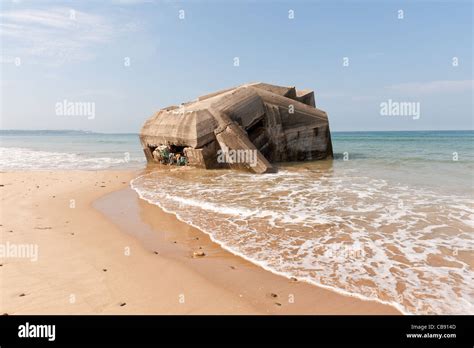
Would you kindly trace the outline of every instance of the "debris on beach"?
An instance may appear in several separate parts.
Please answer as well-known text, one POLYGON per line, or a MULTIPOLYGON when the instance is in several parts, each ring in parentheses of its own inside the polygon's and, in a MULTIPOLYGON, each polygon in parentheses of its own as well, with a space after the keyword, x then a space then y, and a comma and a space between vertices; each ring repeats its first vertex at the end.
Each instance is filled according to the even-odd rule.
POLYGON ((193 253, 193 257, 202 257, 206 255, 203 251, 194 251, 193 253))

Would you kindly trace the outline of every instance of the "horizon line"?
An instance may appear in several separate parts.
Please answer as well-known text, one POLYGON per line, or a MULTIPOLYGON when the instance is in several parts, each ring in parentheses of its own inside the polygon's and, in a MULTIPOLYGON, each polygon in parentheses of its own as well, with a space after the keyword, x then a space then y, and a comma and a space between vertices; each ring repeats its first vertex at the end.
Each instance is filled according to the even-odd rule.
MULTIPOLYGON (((92 134, 117 135, 139 135, 141 132, 111 132, 93 131, 87 130, 65 129, 0 129, 0 132, 50 132, 54 133, 65 132, 79 133, 92 134)), ((331 130, 331 133, 361 133, 370 132, 374 133, 379 132, 449 132, 470 131, 474 131, 474 127, 473 129, 431 129, 409 130, 331 130)))

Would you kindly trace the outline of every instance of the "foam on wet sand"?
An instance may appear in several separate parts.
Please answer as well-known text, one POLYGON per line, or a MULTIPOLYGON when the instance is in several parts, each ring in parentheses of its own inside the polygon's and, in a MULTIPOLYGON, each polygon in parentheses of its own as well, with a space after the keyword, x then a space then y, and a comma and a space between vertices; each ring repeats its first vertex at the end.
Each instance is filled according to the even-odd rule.
POLYGON ((139 174, 134 171, 110 171, 72 171, 4 172, 0 174, 1 206, 0 234, 3 242, 38 245, 38 260, 34 262, 27 258, 5 258, 1 260, 0 275, 2 282, 0 312, 11 314, 207 314, 267 313, 336 314, 398 314, 394 308, 371 301, 364 301, 272 274, 222 249, 201 232, 142 200, 128 187, 129 181, 139 174), (203 256, 193 257, 195 251, 202 251, 203 256))

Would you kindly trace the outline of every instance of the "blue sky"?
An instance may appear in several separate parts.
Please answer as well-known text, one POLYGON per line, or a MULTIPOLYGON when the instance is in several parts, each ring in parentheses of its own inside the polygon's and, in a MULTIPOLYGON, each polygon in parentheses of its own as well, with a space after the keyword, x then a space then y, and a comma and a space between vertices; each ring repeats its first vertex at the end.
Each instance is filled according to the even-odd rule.
POLYGON ((145 119, 158 109, 193 99, 200 95, 239 84, 257 81, 315 89, 317 106, 328 113, 332 131, 473 129, 473 1, 189 1, 183 2, 169 1, 111 0, 99 1, 52 1, 2 0, 0 17, 1 69, 1 129, 77 129, 104 132, 138 132, 145 119), (415 102, 420 104, 420 118, 384 116, 380 115, 380 104, 389 100, 400 102, 415 102), (63 100, 95 103, 95 118, 56 115, 54 106, 63 100), (234 66, 234 57, 239 57, 239 67, 234 66), (349 66, 343 66, 344 57, 349 58, 349 66), (294 19, 289 18, 289 10, 294 10, 294 19), (458 65, 453 67, 453 57, 457 57, 458 65), (127 56, 130 60, 129 67, 124 64, 127 56), (399 10, 403 11, 403 19, 398 18, 399 10))

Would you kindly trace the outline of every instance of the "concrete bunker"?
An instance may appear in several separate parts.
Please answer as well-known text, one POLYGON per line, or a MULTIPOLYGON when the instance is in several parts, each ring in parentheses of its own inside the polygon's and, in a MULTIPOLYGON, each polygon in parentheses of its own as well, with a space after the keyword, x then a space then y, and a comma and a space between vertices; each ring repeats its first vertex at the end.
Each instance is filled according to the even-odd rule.
POLYGON ((161 162, 161 158, 156 152, 166 146, 169 153, 184 158, 187 165, 205 168, 245 168, 257 173, 272 172, 276 170, 271 163, 279 162, 313 160, 332 158, 333 154, 328 118, 325 112, 315 107, 314 92, 308 90, 298 91, 293 87, 284 87, 261 83, 252 83, 202 96, 191 102, 162 109, 145 122, 140 133, 140 140, 148 162, 161 162))

